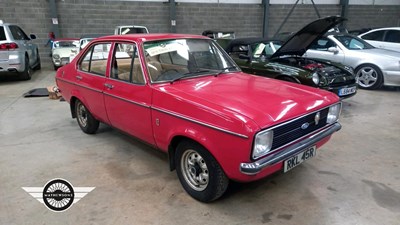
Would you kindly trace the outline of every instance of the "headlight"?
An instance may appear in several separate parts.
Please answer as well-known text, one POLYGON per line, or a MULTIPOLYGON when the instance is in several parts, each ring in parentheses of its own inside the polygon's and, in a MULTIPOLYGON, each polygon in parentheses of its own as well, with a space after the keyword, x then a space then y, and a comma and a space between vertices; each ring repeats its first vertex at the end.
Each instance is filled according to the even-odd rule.
POLYGON ((335 105, 329 107, 329 111, 327 117, 327 123, 330 124, 334 123, 338 120, 341 110, 341 103, 339 103, 335 105))
POLYGON ((256 159, 267 154, 271 149, 272 145, 273 137, 273 131, 271 130, 267 131, 265 131, 261 132, 256 135, 253 149, 252 156, 253 159, 256 159))
POLYGON ((56 59, 60 59, 60 56, 57 54, 53 54, 53 58, 56 59))
POLYGON ((318 85, 320 81, 319 76, 317 73, 313 73, 312 76, 312 81, 317 85, 318 85))

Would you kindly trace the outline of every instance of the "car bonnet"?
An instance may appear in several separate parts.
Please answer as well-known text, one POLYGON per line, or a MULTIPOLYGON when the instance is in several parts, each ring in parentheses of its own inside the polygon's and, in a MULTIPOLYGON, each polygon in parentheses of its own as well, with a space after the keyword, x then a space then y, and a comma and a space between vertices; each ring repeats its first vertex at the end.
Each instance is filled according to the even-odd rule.
POLYGON ((272 58, 281 56, 286 55, 297 55, 302 56, 313 42, 318 39, 322 36, 329 30, 338 24, 346 20, 347 19, 337 16, 331 16, 316 20, 307 25, 291 37, 271 56, 272 58))

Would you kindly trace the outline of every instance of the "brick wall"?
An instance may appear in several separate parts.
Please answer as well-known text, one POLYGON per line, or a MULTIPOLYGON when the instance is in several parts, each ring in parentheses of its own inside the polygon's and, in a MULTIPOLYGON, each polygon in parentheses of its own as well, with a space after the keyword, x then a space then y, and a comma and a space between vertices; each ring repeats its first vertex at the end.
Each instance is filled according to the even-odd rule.
MULTIPOLYGON (((169 9, 169 4, 158 2, 146 2, 91 0, 56 0, 61 37, 75 37, 79 38, 82 34, 93 33, 112 34, 115 26, 127 24, 134 24, 147 26, 150 32, 170 32, 169 9)), ((176 7, 176 29, 178 33, 189 33, 200 34, 207 29, 235 30, 237 37, 253 37, 262 35, 263 17, 263 9, 261 5, 251 4, 224 4, 178 3, 176 7)), ((48 6, 48 0, 1 0, 0 5, 0 18, 4 21, 18 24, 28 33, 35 33, 38 38, 35 42, 40 46, 40 51, 44 64, 50 65, 49 48, 43 46, 47 40, 47 33, 51 31, 51 23, 50 10, 48 6)), ((349 5, 349 20, 347 24, 349 29, 355 29, 363 27, 395 26, 400 26, 400 5, 390 6, 349 5)), ((311 21, 318 18, 312 5, 298 5, 287 22, 282 28, 280 32, 295 31, 311 21)), ((270 5, 269 22, 269 36, 273 36, 292 7, 292 5, 270 5)), ((341 10, 340 5, 317 5, 321 16, 339 15, 341 10)))

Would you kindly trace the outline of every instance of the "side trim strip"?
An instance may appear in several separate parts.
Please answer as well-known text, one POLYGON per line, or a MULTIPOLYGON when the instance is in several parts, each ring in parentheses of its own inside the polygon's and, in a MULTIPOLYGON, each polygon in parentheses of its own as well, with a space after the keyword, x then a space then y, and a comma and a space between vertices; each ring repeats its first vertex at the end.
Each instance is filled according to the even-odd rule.
POLYGON ((102 90, 100 90, 92 88, 78 84, 64 79, 56 78, 57 80, 62 81, 69 84, 74 85, 90 90, 100 93, 102 93, 102 90))
POLYGON ((150 108, 150 106, 143 103, 140 103, 126 99, 118 96, 112 95, 108 93, 103 92, 105 93, 103 94, 120 100, 130 103, 140 106, 147 108, 150 108))
POLYGON ((195 123, 211 128, 217 130, 233 135, 243 138, 247 139, 248 137, 248 136, 234 132, 212 125, 198 121, 193 119, 176 113, 166 110, 154 107, 150 107, 153 109, 157 111, 165 113, 173 116, 179 118, 195 123))

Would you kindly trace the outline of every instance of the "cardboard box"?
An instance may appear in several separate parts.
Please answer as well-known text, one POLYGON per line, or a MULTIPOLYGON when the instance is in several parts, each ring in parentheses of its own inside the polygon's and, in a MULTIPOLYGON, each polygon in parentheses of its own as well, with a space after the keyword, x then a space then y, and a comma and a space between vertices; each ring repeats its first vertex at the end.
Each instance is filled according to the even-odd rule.
POLYGON ((57 86, 53 85, 54 86, 48 86, 47 89, 49 94, 49 98, 52 99, 56 100, 61 98, 62 97, 57 86))

